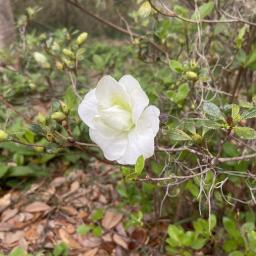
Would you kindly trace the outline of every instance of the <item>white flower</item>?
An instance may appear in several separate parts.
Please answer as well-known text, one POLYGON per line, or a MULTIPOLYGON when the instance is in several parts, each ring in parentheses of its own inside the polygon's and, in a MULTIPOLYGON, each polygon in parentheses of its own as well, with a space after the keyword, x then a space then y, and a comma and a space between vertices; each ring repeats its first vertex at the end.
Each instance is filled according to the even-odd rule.
POLYGON ((147 96, 136 79, 130 75, 123 76, 118 82, 108 74, 102 78, 98 83, 96 88, 88 92, 79 106, 78 111, 79 115, 83 122, 89 126, 89 133, 90 137, 102 150, 105 157, 111 161, 116 161, 121 164, 135 164, 138 157, 142 155, 146 158, 151 157, 154 153, 154 139, 159 129, 159 118, 160 112, 158 108, 154 106, 148 106, 149 100, 147 96))

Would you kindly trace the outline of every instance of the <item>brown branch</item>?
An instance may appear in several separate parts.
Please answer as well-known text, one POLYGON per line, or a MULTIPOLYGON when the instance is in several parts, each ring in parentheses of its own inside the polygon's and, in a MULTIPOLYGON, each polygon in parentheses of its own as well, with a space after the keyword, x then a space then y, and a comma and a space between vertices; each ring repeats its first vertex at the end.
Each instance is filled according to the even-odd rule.
POLYGON ((77 1, 67 0, 69 3, 77 8, 81 11, 95 19, 101 23, 110 27, 120 32, 130 36, 137 37, 135 38, 146 40, 156 49, 167 56, 168 56, 168 52, 165 50, 159 45, 152 40, 151 40, 144 36, 126 29, 117 25, 106 19, 101 17, 93 12, 90 11, 84 7, 80 5, 77 1))
POLYGON ((240 156, 227 158, 218 158, 218 162, 222 163, 236 161, 249 160, 255 158, 256 160, 256 153, 252 154, 240 156))
POLYGON ((176 18, 181 20, 187 22, 194 24, 206 23, 210 24, 217 23, 242 23, 247 24, 252 26, 256 26, 256 23, 241 19, 242 18, 237 18, 235 17, 231 19, 221 20, 209 20, 205 19, 195 20, 187 18, 184 17, 177 14, 173 11, 172 10, 168 10, 168 13, 164 12, 163 11, 158 9, 153 3, 152 0, 148 0, 151 6, 155 11, 164 16, 176 18))

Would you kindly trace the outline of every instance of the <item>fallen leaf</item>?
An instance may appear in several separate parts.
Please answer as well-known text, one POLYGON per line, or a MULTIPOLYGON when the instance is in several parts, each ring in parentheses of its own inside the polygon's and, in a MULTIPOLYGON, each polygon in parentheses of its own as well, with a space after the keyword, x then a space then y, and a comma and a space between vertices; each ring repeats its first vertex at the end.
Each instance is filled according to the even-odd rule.
POLYGON ((69 247, 72 249, 80 249, 80 247, 79 243, 70 236, 65 230, 61 228, 59 231, 60 238, 61 238, 63 242, 65 242, 68 246, 69 247))
POLYGON ((24 237, 24 232, 22 231, 17 231, 15 232, 10 232, 6 233, 6 234, 5 238, 3 242, 8 245, 12 245, 12 244, 17 242, 24 237))
POLYGON ((124 215, 120 214, 114 212, 110 210, 108 210, 105 214, 103 219, 102 221, 102 225, 104 228, 109 230, 116 226, 121 220, 123 216, 124 215))
POLYGON ((83 256, 95 256, 99 250, 99 248, 95 248, 93 249, 92 249, 84 253, 83 256))
POLYGON ((13 217, 18 213, 18 209, 8 209, 2 213, 1 220, 2 222, 6 222, 7 221, 13 217))
POLYGON ((1 212, 7 208, 11 203, 11 193, 9 193, 0 198, 0 212, 1 212))
POLYGON ((128 245, 126 241, 125 242, 124 238, 119 235, 115 234, 114 233, 113 238, 114 242, 118 245, 127 250, 128 249, 128 245))
POLYGON ((26 206, 24 210, 27 212, 33 213, 36 212, 47 211, 51 209, 52 208, 48 205, 42 202, 36 202, 32 203, 26 206))

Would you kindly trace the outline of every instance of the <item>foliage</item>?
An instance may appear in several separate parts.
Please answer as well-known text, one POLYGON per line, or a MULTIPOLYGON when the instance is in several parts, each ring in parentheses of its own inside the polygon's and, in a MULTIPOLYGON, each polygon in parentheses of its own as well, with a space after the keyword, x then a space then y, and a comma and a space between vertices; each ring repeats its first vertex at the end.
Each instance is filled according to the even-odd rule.
MULTIPOLYGON (((145 161, 142 156, 138 158, 135 166, 121 166, 119 175, 112 177, 118 183, 116 189, 122 200, 119 208, 129 205, 135 208, 125 226, 127 228, 145 225, 143 217, 155 210, 153 206, 157 206, 163 216, 167 216, 170 225, 166 231, 166 251, 173 255, 192 255, 196 252, 234 256, 246 255, 251 256, 256 254, 256 242, 255 219, 250 211, 255 205, 255 181, 256 155, 255 151, 256 85, 255 73, 256 67, 255 25, 252 14, 247 6, 241 6, 235 1, 219 1, 219 6, 213 1, 198 1, 197 5, 188 1, 173 1, 164 8, 155 1, 133 1, 136 8, 129 13, 129 24, 134 32, 128 31, 132 42, 94 39, 84 32, 66 28, 49 31, 43 31, 33 28, 32 21, 41 8, 28 9, 16 22, 20 32, 15 44, 7 51, 1 51, 0 124, 0 183, 3 188, 22 187, 29 184, 36 177, 49 175, 59 165, 64 173, 76 168, 84 168, 94 159, 109 164, 115 164, 104 159, 99 149, 89 141, 88 128, 78 119, 77 108, 82 96, 92 88, 103 74, 110 74, 117 79, 128 72, 138 79, 149 96, 151 103, 157 105, 161 110, 161 129, 156 140, 155 156, 145 161), (226 16, 233 4, 237 4, 240 9, 240 17, 226 16)), ((92 224, 78 226, 77 233, 84 235, 88 233, 98 236, 103 235, 99 222, 104 214, 100 208, 91 218, 92 224)), ((68 255, 68 248, 62 243, 53 250, 53 255, 68 255)), ((26 255, 19 248, 8 255, 26 255)))

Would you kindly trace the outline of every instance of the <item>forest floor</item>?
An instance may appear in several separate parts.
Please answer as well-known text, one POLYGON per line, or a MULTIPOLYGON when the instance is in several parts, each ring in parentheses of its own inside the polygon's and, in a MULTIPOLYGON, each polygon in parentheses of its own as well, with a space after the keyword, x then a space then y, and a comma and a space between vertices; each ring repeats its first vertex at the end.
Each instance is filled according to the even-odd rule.
POLYGON ((136 225, 125 229, 126 224, 135 206, 129 205, 122 205, 120 201, 120 197, 115 188, 118 181, 114 182, 109 175, 119 170, 109 166, 100 164, 96 162, 89 166, 87 171, 80 170, 74 171, 65 176, 59 175, 51 178, 40 179, 27 189, 22 191, 13 189, 6 192, 0 199, 0 251, 7 253, 16 247, 23 247, 26 251, 34 253, 41 251, 45 252, 50 251, 59 243, 64 242, 69 249, 69 255, 83 256, 106 255, 165 255, 159 252, 164 249, 164 240, 167 227, 167 224, 163 224, 157 223, 151 215, 144 217, 141 226, 136 225))

